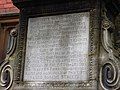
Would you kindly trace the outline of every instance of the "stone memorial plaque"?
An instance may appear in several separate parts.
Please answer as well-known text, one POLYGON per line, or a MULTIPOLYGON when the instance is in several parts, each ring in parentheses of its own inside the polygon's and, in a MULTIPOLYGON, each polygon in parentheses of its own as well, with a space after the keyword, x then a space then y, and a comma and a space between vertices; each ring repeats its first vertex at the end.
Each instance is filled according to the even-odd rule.
POLYGON ((25 64, 24 71, 24 81, 37 81, 35 82, 42 81, 87 81, 89 77, 89 60, 88 56, 89 48, 89 12, 84 12, 82 13, 77 13, 61 15, 47 16, 41 17, 29 18, 28 25, 27 39, 26 50, 25 64))

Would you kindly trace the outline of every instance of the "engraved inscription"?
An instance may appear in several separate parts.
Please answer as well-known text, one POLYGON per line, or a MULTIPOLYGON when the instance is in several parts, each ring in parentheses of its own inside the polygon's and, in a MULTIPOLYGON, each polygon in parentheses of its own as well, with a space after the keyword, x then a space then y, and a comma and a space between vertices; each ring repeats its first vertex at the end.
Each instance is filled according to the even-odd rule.
POLYGON ((30 18, 28 22, 28 29, 27 38, 26 53, 25 63, 24 74, 24 81, 84 81, 88 80, 88 73, 89 63, 88 58, 89 38, 89 12, 85 12, 83 13, 79 13, 60 15, 52 16, 38 17, 34 18, 30 18))

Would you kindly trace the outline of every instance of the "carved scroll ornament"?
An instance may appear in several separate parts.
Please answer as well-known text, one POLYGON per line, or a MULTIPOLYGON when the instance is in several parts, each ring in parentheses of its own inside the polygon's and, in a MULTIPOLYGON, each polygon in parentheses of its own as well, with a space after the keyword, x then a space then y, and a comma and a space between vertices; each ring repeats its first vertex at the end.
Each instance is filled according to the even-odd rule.
POLYGON ((10 30, 9 37, 10 40, 8 40, 8 44, 7 53, 6 59, 10 59, 9 58, 14 52, 16 47, 17 41, 17 33, 18 25, 15 27, 14 27, 10 30))
POLYGON ((8 61, 4 61, 0 66, 0 84, 4 90, 8 90, 11 86, 13 81, 13 70, 11 66, 11 64, 10 66, 8 61))
POLYGON ((10 48, 7 48, 7 51, 5 60, 2 60, 1 64, 0 62, 0 90, 2 89, 3 90, 9 90, 11 88, 13 81, 13 69, 11 65, 9 64, 10 60, 9 59, 14 52, 16 45, 17 39, 16 35, 17 37, 17 28, 19 27, 13 27, 11 28, 12 27, 6 29, 9 30, 10 29, 9 38, 11 39, 8 39, 8 47, 10 48))
POLYGON ((103 15, 104 16, 102 22, 102 31, 103 29, 102 34, 101 41, 102 39, 102 45, 104 49, 107 54, 106 56, 108 57, 104 59, 106 60, 103 60, 102 66, 100 70, 100 80, 101 86, 102 86, 104 90, 118 90, 120 87, 120 71, 119 73, 120 69, 120 62, 119 53, 115 51, 115 50, 112 43, 111 35, 111 31, 109 30, 113 29, 112 30, 116 29, 114 27, 114 25, 107 17, 106 12, 104 12, 103 15))

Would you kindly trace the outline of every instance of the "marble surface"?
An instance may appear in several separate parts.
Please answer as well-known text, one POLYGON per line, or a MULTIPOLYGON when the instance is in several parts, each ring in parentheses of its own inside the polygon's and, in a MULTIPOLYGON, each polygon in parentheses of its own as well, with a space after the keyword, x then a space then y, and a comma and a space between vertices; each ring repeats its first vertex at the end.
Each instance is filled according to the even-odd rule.
POLYGON ((41 17, 29 18, 28 25, 27 41, 26 50, 25 64, 24 73, 24 81, 84 81, 88 80, 89 66, 88 52, 89 46, 89 12, 83 12, 83 13, 63 14, 64 15, 47 16, 41 17))

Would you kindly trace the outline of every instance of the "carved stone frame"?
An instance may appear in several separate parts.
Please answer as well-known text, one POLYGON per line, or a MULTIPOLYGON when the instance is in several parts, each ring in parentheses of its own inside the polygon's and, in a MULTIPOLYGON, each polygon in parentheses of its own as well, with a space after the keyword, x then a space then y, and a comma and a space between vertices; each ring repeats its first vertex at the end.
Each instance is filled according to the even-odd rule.
POLYGON ((95 90, 97 89, 98 79, 98 69, 99 45, 100 37, 99 39, 100 32, 99 34, 100 30, 99 18, 100 16, 98 7, 91 8, 89 7, 77 8, 71 8, 69 5, 68 8, 60 8, 63 7, 64 7, 64 5, 62 6, 62 4, 59 8, 59 5, 58 8, 52 7, 46 6, 41 9, 40 8, 42 7, 39 7, 25 8, 21 9, 20 22, 20 29, 18 33, 18 40, 16 50, 17 48, 16 60, 14 64, 15 65, 14 70, 14 83, 13 88, 14 90, 19 89, 23 90, 24 89, 43 88, 42 90, 45 88, 50 88, 50 90, 62 89, 64 88, 65 90, 69 88, 75 87, 75 89, 84 90, 95 90), (90 64, 89 73, 89 80, 86 82, 61 82, 63 81, 55 82, 27 82, 23 81, 24 67, 25 57, 26 45, 27 33, 28 19, 31 17, 45 16, 52 15, 64 14, 71 13, 76 13, 79 12, 89 12, 90 14, 90 22, 89 33, 89 55, 88 53, 89 59, 89 66, 90 64), (37 8, 37 10, 35 9, 37 8))

